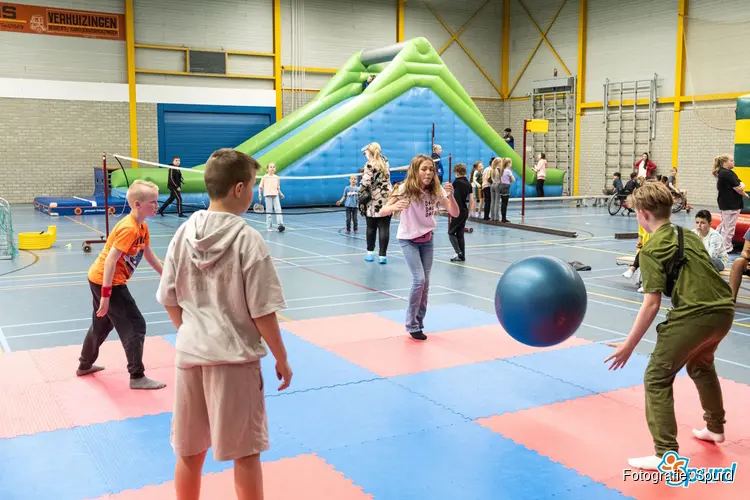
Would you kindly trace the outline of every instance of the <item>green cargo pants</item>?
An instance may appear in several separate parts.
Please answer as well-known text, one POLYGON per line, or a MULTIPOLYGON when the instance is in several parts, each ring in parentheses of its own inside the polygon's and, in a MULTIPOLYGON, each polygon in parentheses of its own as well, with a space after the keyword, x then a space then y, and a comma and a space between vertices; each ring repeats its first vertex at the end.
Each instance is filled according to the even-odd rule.
POLYGON ((708 430, 717 433, 724 433, 725 416, 722 393, 714 362, 714 354, 719 344, 727 334, 732 324, 734 315, 729 313, 703 315, 694 319, 681 319, 677 321, 667 321, 657 325, 657 342, 646 370, 644 379, 646 398, 646 419, 654 441, 656 455, 661 456, 668 451, 678 452, 677 434, 678 430, 674 408, 673 383, 678 372, 685 366, 698 391, 708 430))

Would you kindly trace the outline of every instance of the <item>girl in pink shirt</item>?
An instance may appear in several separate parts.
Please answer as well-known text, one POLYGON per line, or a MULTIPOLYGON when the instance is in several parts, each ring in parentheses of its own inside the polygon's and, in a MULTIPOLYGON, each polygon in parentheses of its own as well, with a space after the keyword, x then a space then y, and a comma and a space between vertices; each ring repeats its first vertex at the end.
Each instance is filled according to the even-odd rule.
POLYGON ((413 277, 405 323, 406 330, 415 340, 423 340, 427 338, 423 332, 423 321, 426 313, 429 284, 429 277, 432 265, 434 248, 432 237, 436 224, 438 205, 442 205, 453 217, 458 217, 459 209, 453 195, 453 185, 447 181, 442 187, 436 174, 433 160, 427 155, 417 155, 411 162, 404 182, 392 192, 387 204, 380 211, 381 217, 396 213, 400 218, 397 236, 404 257, 413 277))
POLYGON ((276 167, 274 163, 269 163, 266 174, 261 179, 259 186, 259 196, 265 199, 265 208, 267 215, 267 231, 273 231, 272 220, 272 214, 276 214, 276 221, 279 232, 283 232, 284 228, 281 204, 280 203, 280 198, 285 198, 280 188, 280 178, 276 173, 276 167))
POLYGON ((532 168, 536 173, 536 183, 537 197, 544 197, 544 184, 546 177, 546 173, 547 163, 546 156, 543 152, 538 155, 538 163, 532 168))

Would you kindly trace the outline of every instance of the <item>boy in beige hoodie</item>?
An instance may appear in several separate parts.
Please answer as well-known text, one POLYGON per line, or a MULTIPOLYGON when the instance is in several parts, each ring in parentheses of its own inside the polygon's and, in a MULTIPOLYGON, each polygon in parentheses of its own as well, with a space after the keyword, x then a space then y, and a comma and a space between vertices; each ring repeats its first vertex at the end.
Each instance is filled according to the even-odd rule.
POLYGON ((280 282, 264 240, 241 216, 251 206, 256 175, 259 165, 253 158, 231 149, 221 149, 211 155, 205 167, 205 182, 210 201, 209 209, 195 212, 177 231, 169 246, 156 299, 164 306, 177 329, 175 397, 171 442, 178 459, 175 472, 176 498, 180 500, 199 499, 202 468, 208 448, 212 447, 216 461, 234 460, 236 491, 239 499, 261 499, 263 494, 260 453, 269 449, 264 387, 260 359, 267 354, 266 343, 275 357, 277 377, 284 380, 278 390, 289 387, 292 375, 276 314, 286 306, 280 282))

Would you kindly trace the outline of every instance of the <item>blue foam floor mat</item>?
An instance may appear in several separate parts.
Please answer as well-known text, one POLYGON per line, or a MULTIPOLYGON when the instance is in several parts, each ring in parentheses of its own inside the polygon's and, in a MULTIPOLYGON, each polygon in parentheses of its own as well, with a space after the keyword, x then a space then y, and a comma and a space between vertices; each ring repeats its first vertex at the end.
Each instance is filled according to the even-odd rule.
MULTIPOLYGON (((293 371, 292 385, 281 393, 277 389, 280 384, 276 377, 275 367, 276 361, 269 348, 268 355, 262 359, 261 364, 265 382, 265 392, 267 397, 271 397, 303 391, 359 382, 381 378, 376 374, 360 366, 350 362, 327 350, 303 339, 281 328, 281 332, 293 371)), ((174 346, 176 341, 176 334, 162 336, 165 340, 174 346)))
POLYGON ((622 494, 573 471, 474 423, 463 422, 453 425, 349 446, 333 450, 318 452, 321 457, 376 498, 407 500, 466 500, 575 498, 579 500, 605 500, 626 498, 622 494))
MULTIPOLYGON (((5 500, 81 500, 173 480, 176 460, 169 441, 171 421, 171 412, 162 414, 36 434, 0 440, 0 499, 5 500)), ((263 461, 272 461, 311 452, 271 422, 269 426, 270 450, 261 456, 263 461)), ((204 467, 204 473, 220 472, 232 468, 233 462, 215 462, 210 449, 204 467)))
POLYGON ((411 392, 387 380, 372 381, 286 395, 267 399, 268 419, 305 446, 313 450, 336 448, 396 435, 400 435, 465 421, 462 417, 411 392))
POLYGON ((292 385, 281 393, 276 390, 280 383, 277 379, 275 369, 276 360, 270 351, 267 356, 262 359, 261 364, 265 380, 265 394, 269 397, 321 388, 353 383, 380 378, 377 374, 348 361, 337 355, 282 329, 282 334, 293 372, 292 385))
MULTIPOLYGON (((498 324, 497 317, 493 314, 456 304, 438 304, 440 305, 429 306, 424 321, 424 331, 427 333, 432 333, 457 329, 485 326, 498 324)), ((402 309, 384 311, 375 313, 390 320, 403 324, 405 319, 406 309, 402 309)))
POLYGON ((576 398, 590 396, 592 392, 582 388, 522 367, 504 360, 491 361, 395 377, 390 380, 411 390, 472 420, 576 398))
MULTIPOLYGON (((625 367, 614 371, 609 370, 610 362, 605 365, 604 360, 613 353, 614 349, 603 344, 596 343, 586 345, 508 358, 509 362, 589 390, 595 393, 602 393, 643 384, 645 371, 649 360, 648 356, 634 353, 628 361, 625 367)), ((684 369, 680 372, 681 376, 686 373, 684 369)))

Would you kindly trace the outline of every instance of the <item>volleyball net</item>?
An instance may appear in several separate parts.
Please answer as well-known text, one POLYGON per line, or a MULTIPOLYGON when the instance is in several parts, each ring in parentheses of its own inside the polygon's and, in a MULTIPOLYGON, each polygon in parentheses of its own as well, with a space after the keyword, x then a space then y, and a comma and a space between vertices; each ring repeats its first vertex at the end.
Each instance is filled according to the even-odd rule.
MULTIPOLYGON (((210 202, 205 188, 204 173, 202 169, 165 164, 112 153, 104 153, 102 169, 109 174, 109 196, 105 198, 105 213, 114 215, 114 211, 107 206, 115 200, 121 203, 125 199, 128 188, 136 178, 152 182, 160 188, 159 202, 161 207, 166 201, 173 201, 166 209, 171 213, 176 211, 177 205, 167 183, 169 172, 175 170, 181 172, 182 182, 179 193, 184 214, 207 208, 210 202)), ((304 172, 295 171, 287 174, 283 171, 277 174, 280 180, 281 204, 285 214, 290 216, 319 214, 328 211, 344 211, 345 189, 351 185, 350 179, 357 178, 357 188, 364 173, 364 161, 362 166, 346 172, 318 175, 303 175, 304 172)), ((249 212, 262 214, 266 211, 264 197, 261 190, 261 182, 265 175, 265 171, 256 176, 254 188, 254 204, 249 212)), ((409 167, 406 165, 393 167, 388 165, 392 184, 402 181, 409 167)))

